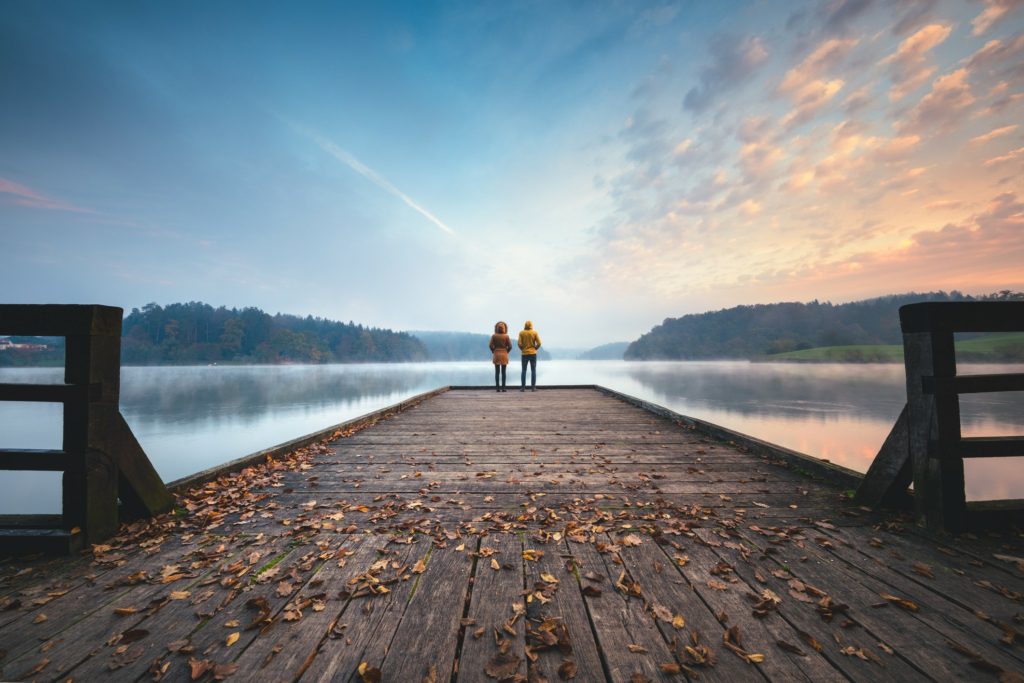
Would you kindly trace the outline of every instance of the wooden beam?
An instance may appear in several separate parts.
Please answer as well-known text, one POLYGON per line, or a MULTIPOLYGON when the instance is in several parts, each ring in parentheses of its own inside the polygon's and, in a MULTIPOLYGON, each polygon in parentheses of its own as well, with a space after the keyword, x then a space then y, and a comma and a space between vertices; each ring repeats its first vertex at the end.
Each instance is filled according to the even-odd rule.
POLYGON ((959 458, 983 458, 1024 456, 1024 436, 1010 436, 1008 437, 965 437, 960 439, 958 443, 954 444, 954 451, 959 458))
POLYGON ((15 471, 65 471, 73 461, 73 457, 61 450, 43 449, 0 449, 0 470, 15 471))
POLYGON ((902 332, 907 333, 921 333, 931 331, 966 332, 1005 332, 1024 331, 1024 301, 971 301, 967 302, 926 302, 904 305, 899 310, 902 332))
POLYGON ((0 401, 47 402, 64 403, 74 401, 86 401, 98 397, 103 389, 100 385, 46 384, 0 383, 0 401))
POLYGON ((164 483, 141 447, 121 413, 117 411, 111 431, 111 452, 119 475, 118 490, 122 505, 122 512, 127 519, 161 514, 172 509, 174 500, 164 483))
POLYGON ((93 305, 34 305, 6 304, 0 306, 0 334, 11 335, 54 336, 65 336, 73 334, 120 336, 123 313, 123 309, 109 306, 93 305))
POLYGON ((908 407, 906 403, 857 490, 856 499, 859 504, 875 507, 886 505, 899 506, 908 502, 907 488, 913 479, 913 470, 909 447, 908 407))
POLYGON ((923 391, 928 394, 973 393, 982 393, 1016 391, 1024 391, 1024 373, 961 375, 949 378, 922 377, 922 384, 923 391))

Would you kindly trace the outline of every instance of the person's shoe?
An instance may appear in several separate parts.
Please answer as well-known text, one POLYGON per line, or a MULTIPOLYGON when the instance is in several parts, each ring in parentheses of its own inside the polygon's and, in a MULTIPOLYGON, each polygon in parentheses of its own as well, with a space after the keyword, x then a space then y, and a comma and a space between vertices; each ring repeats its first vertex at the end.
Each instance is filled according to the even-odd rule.
POLYGON ((525 392, 525 387, 524 387, 520 389, 520 392, 525 392))
POLYGON ((500 393, 501 389, 500 388, 496 388, 496 392, 500 393))
POLYGON ((537 388, 536 387, 532 387, 531 390, 532 392, 536 392, 537 390, 537 388))

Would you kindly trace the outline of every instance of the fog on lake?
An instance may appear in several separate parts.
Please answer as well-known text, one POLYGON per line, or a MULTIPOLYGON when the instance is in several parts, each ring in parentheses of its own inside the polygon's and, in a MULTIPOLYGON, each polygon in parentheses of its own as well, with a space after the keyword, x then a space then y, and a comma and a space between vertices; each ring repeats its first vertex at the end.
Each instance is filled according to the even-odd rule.
MULTIPOLYGON (((484 362, 350 365, 279 366, 128 367, 122 368, 121 411, 165 482, 355 417, 442 385, 478 385, 493 382, 492 365, 484 362)), ((803 364, 732 361, 684 362, 550 361, 538 365, 538 384, 599 384, 735 430, 865 472, 905 402, 904 369, 896 364, 803 364)), ((0 448, 60 448, 61 406, 57 404, 0 403, 0 448)), ((1024 435, 1024 396, 1020 393, 963 396, 960 400, 964 435, 1024 435)), ((60 507, 60 473, 4 472, 0 487, 0 513, 58 512, 60 507)), ((1024 498, 1024 476, 1014 459, 967 460, 968 499, 1024 498)), ((61 382, 62 369, 51 368, 0 369, 0 382, 61 382)), ((1022 372, 1022 366, 961 366, 960 373, 1022 372)), ((519 384, 518 365, 511 365, 509 384, 519 384)))

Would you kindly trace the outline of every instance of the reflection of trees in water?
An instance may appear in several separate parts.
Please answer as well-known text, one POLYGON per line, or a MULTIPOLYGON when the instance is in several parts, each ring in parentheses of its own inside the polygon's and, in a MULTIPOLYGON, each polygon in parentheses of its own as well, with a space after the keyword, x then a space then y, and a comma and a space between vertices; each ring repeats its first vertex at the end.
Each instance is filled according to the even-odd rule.
POLYGON ((384 366, 259 366, 123 368, 121 408, 137 422, 188 423, 226 420, 250 423, 278 411, 299 408, 321 410, 365 400, 411 394, 451 383, 479 382, 479 371, 457 366, 399 364, 384 366))
MULTIPOLYGON (((698 404, 750 416, 819 418, 824 422, 837 413, 893 421, 905 401, 905 381, 902 365, 811 365, 752 363, 660 364, 637 363, 627 365, 627 375, 662 400, 698 404)), ((1004 423, 1024 425, 1024 392, 962 397, 962 422, 965 426, 991 419, 1004 423)))

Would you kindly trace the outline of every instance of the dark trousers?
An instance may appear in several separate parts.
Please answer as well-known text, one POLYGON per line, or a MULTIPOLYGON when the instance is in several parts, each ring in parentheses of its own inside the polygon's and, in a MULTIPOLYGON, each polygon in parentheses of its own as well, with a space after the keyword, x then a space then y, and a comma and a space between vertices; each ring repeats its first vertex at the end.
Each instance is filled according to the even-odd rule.
POLYGON ((526 387, 526 377, 527 367, 529 366, 531 370, 531 387, 536 387, 536 372, 537 358, 536 354, 528 355, 523 354, 522 359, 521 387, 526 387))
POLYGON ((506 384, 507 365, 499 365, 497 364, 494 366, 495 370, 495 386, 505 386, 506 384), (500 385, 499 382, 499 375, 500 377, 500 385))

